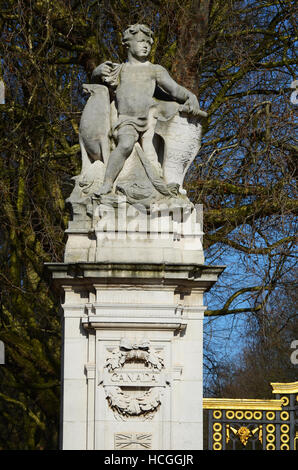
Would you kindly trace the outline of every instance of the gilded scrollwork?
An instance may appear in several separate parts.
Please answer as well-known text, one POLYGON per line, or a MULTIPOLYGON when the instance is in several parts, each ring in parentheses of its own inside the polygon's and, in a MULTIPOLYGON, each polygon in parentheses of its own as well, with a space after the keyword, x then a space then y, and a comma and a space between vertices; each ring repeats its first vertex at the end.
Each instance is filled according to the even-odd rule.
POLYGON ((237 436, 242 444, 246 447, 248 440, 258 432, 259 432, 259 439, 261 443, 262 435, 262 426, 253 429, 253 430, 248 428, 247 426, 241 426, 238 428, 233 427, 230 425, 227 426, 227 430, 226 437, 227 435, 226 442, 228 443, 230 439, 230 434, 229 430, 231 430, 235 436, 237 436))

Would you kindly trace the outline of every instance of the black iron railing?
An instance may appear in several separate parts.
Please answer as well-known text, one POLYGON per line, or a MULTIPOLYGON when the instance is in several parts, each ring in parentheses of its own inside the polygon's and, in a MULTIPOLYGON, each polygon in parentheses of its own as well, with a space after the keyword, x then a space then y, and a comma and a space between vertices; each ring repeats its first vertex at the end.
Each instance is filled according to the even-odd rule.
POLYGON ((208 450, 298 450, 298 382, 293 383, 271 383, 275 399, 270 400, 250 399, 204 398, 203 403, 204 410, 208 411, 208 450))

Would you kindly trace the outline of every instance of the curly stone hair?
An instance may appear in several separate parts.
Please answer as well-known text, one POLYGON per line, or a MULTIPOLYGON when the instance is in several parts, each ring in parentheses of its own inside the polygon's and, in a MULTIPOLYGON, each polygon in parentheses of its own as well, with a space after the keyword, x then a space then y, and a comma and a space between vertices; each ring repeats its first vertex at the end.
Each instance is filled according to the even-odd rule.
POLYGON ((122 43, 125 44, 135 35, 140 32, 141 32, 150 38, 151 45, 153 42, 153 33, 148 26, 141 24, 133 24, 135 25, 130 25, 123 33, 122 39, 122 43))

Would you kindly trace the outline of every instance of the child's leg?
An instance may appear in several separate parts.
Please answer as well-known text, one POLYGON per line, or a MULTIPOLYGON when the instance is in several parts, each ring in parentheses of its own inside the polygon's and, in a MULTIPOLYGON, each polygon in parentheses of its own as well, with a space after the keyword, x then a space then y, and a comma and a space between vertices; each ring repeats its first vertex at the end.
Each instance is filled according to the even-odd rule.
POLYGON ((118 138, 118 142, 117 146, 110 155, 108 161, 103 184, 95 194, 97 195, 106 194, 112 191, 114 181, 115 181, 118 175, 122 169, 126 159, 131 153, 137 138, 133 135, 121 134, 118 138))

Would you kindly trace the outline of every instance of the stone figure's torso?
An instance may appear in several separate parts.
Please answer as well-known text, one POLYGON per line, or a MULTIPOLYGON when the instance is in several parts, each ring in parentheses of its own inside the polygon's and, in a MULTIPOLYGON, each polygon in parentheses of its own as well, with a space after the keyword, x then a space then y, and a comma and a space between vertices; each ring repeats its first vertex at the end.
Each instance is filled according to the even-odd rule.
POLYGON ((155 66, 149 62, 135 65, 127 63, 123 64, 119 79, 119 84, 116 91, 116 96, 118 115, 122 115, 138 117, 147 117, 150 108, 153 104, 153 97, 156 81, 156 77, 155 66))

